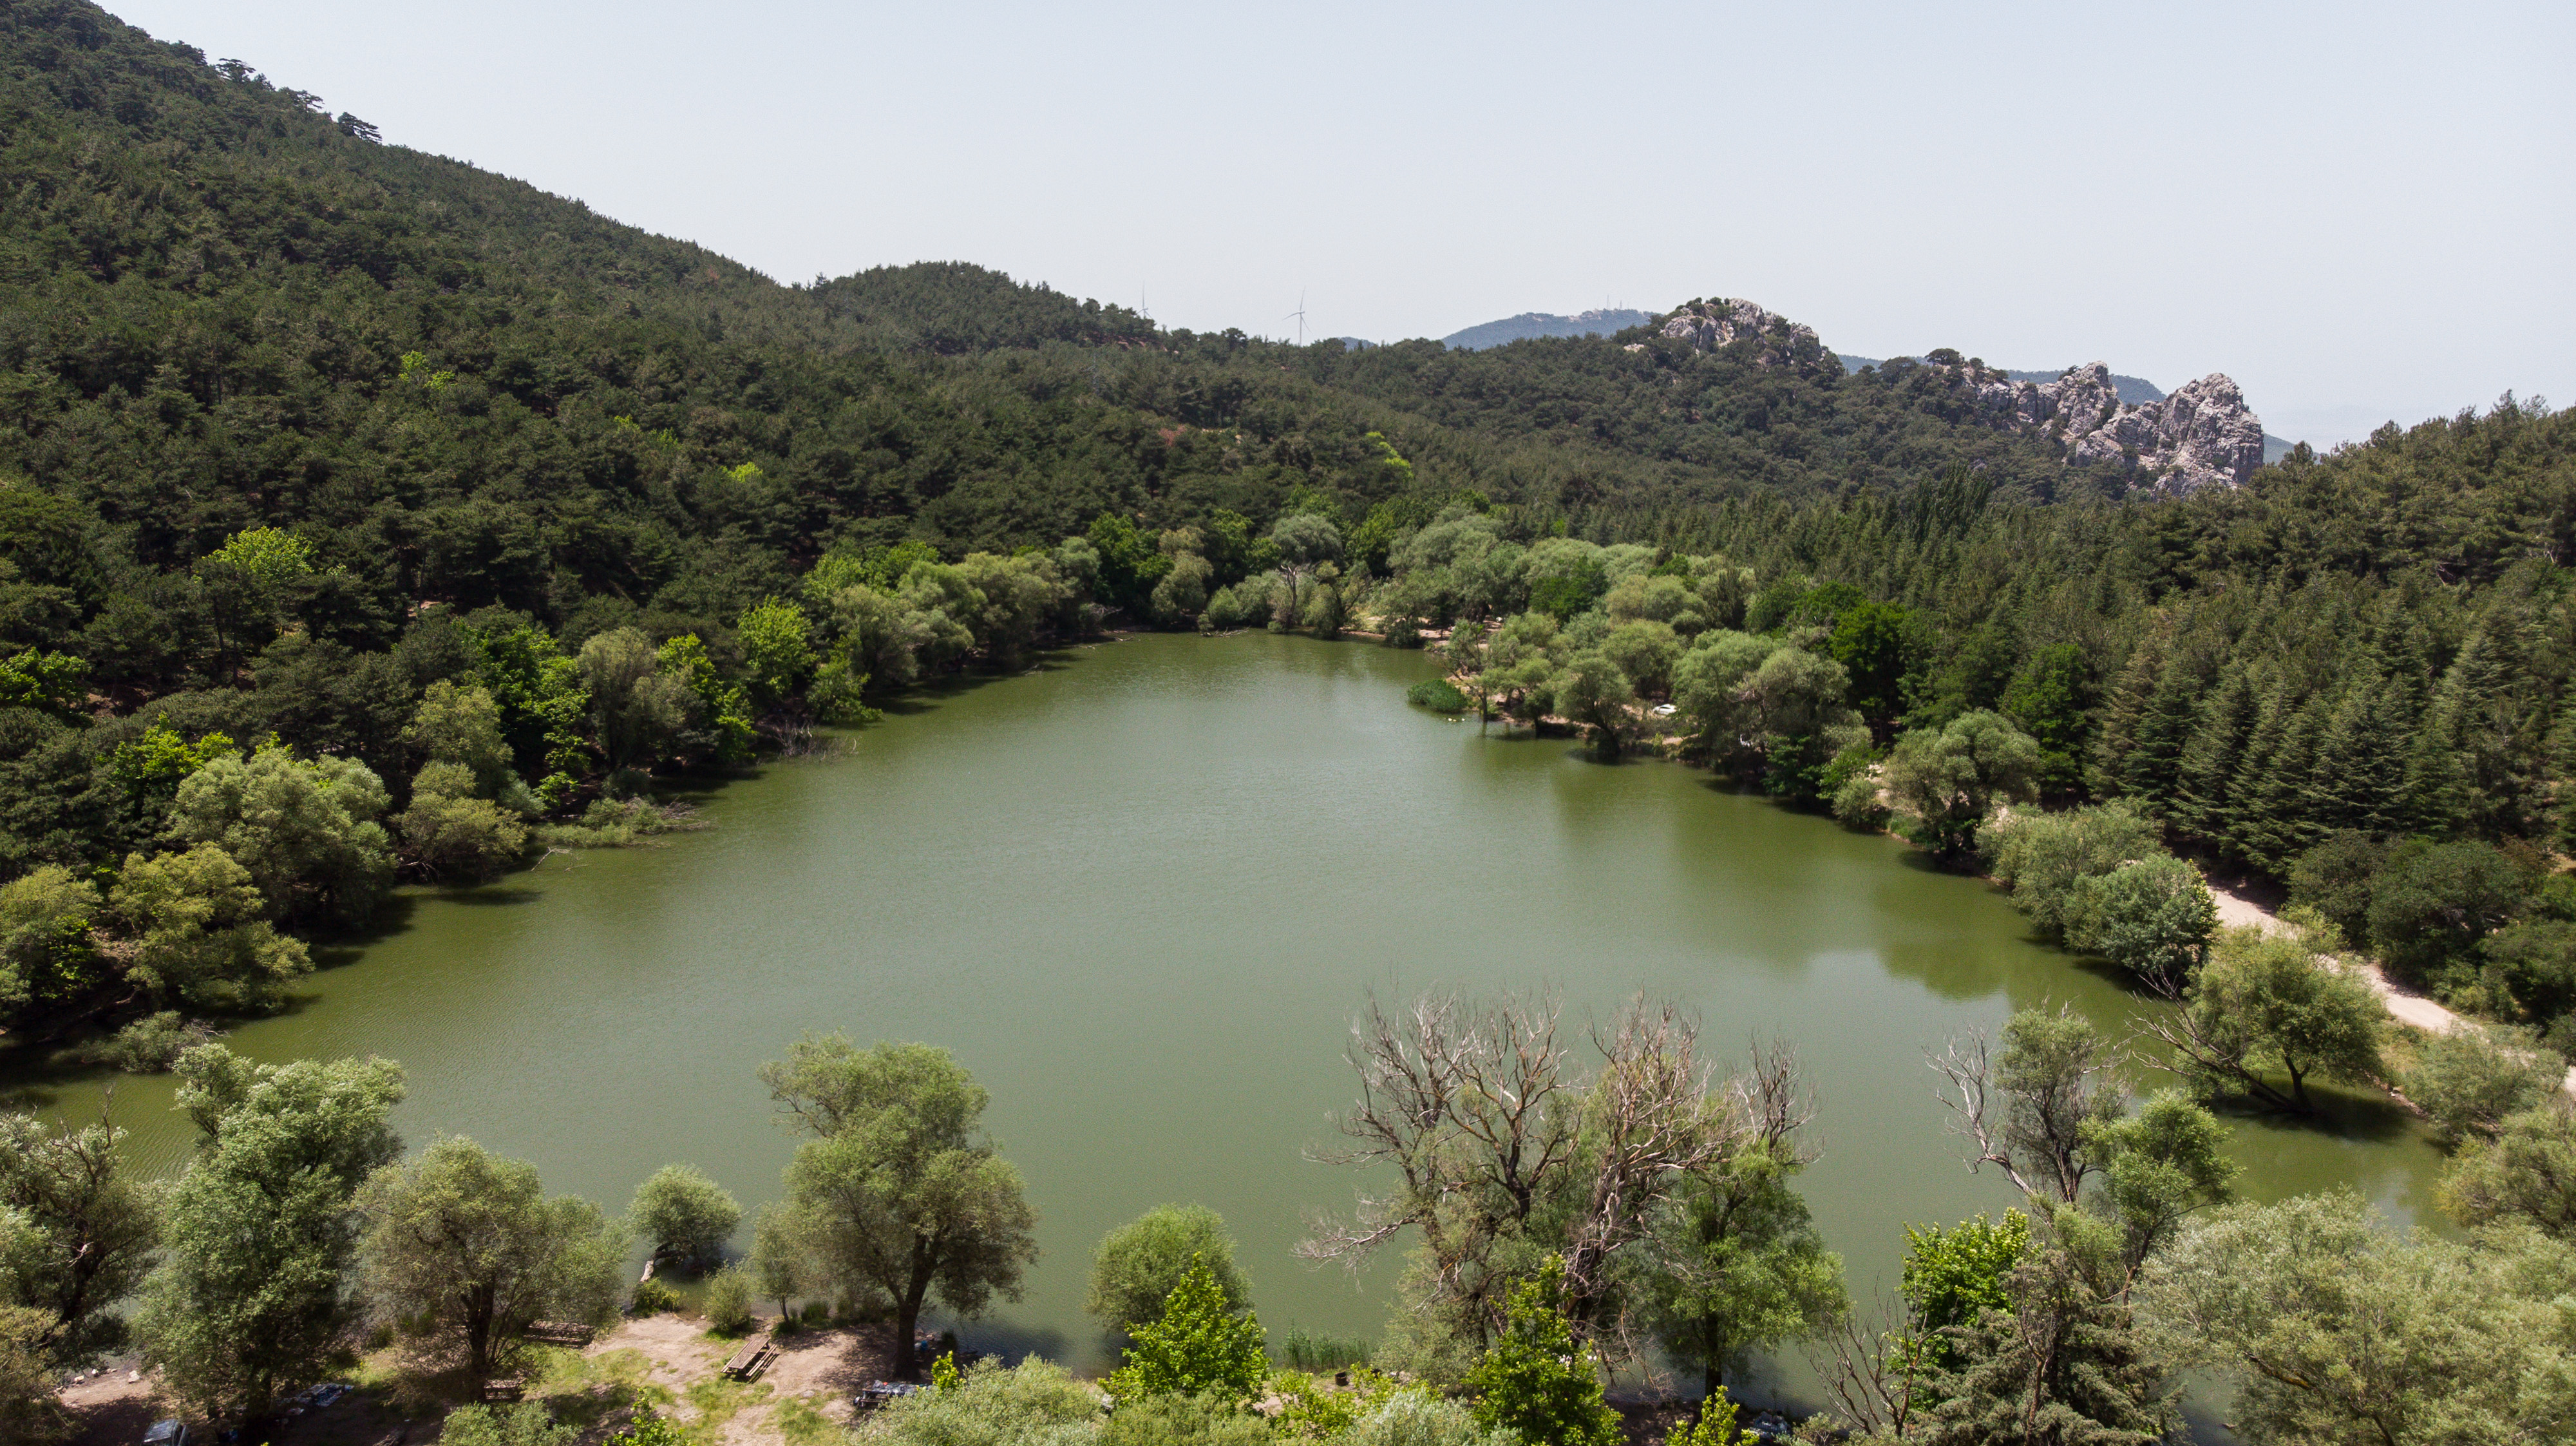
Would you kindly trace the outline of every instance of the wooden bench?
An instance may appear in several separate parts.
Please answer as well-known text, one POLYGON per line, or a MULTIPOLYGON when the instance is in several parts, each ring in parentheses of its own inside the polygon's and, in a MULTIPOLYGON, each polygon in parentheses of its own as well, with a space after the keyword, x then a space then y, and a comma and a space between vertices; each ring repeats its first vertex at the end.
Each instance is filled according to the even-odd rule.
POLYGON ((594 1337, 594 1327, 580 1323, 555 1321, 537 1321, 531 1323, 526 1332, 526 1339, 545 1344, 577 1348, 586 1347, 594 1337))
POLYGON ((485 1382, 481 1391, 481 1399, 486 1402, 513 1402, 522 1400, 527 1386, 523 1378, 499 1378, 485 1382))

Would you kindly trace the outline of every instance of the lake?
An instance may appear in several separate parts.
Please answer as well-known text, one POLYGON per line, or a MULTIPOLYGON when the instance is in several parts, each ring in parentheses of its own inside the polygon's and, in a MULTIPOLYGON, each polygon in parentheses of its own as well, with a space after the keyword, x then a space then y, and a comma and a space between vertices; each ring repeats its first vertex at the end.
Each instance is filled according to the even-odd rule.
MULTIPOLYGON (((946 1046, 992 1091, 991 1129, 1027 1178, 1045 1252, 1021 1303, 999 1305, 966 1339, 1104 1365, 1101 1339, 1080 1310, 1090 1248, 1106 1230, 1163 1201, 1209 1204, 1230 1223, 1265 1326, 1376 1335, 1396 1261, 1358 1277, 1291 1259, 1307 1211, 1349 1205, 1355 1179, 1305 1158, 1353 1092, 1341 1050, 1361 1002, 1438 988, 1559 990, 1571 1018, 1605 1014, 1641 990, 1696 1009, 1714 1055, 1775 1035, 1795 1044, 1815 1099, 1818 1160, 1802 1184, 1862 1303, 1894 1284, 1904 1224, 1953 1220, 2016 1203, 1999 1174, 1967 1172, 1924 1057, 1958 1031, 1995 1028, 2017 1006, 2067 1004, 2116 1029, 2143 1007, 2107 977, 2034 940, 2004 896, 1977 880, 1932 871, 1905 846, 1719 787, 1706 773, 1660 760, 1602 764, 1565 739, 1509 738, 1408 707, 1403 688, 1437 670, 1418 652, 1255 634, 1137 637, 1063 652, 1038 670, 911 702, 833 756, 770 765, 705 797, 714 828, 653 848, 560 855, 486 890, 406 893, 397 924, 310 979, 294 1011, 235 1030, 231 1046, 258 1059, 382 1053, 409 1070, 399 1125, 414 1146, 449 1131, 537 1163, 550 1185, 616 1207, 660 1163, 694 1161, 751 1205, 773 1198, 792 1147, 753 1072, 806 1029, 946 1046)), ((2263 1199, 2349 1182, 2402 1223, 2428 1217, 2436 1152, 2392 1108, 2351 1101, 2332 1130, 2236 1122, 2247 1193, 2263 1199)), ((191 1142, 163 1078, 117 1081, 112 1112, 149 1168, 176 1170, 191 1142)), ((31 1091, 48 1109, 95 1118, 104 1080, 79 1078, 31 1091)), ((1742 1394, 1817 1401, 1793 1359, 1742 1394)))

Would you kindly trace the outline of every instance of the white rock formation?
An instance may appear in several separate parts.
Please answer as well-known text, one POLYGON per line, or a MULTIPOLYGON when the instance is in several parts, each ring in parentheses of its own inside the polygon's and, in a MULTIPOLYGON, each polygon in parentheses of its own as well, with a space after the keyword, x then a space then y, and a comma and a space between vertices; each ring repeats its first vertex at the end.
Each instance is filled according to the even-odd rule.
MULTIPOLYGON (((2002 430, 2046 433, 2058 441, 2070 466, 2112 465, 2133 471, 2140 487, 2176 496, 2210 485, 2242 486, 2263 462, 2263 428, 2233 381, 2221 373, 2200 378, 2156 402, 2125 406, 2119 400, 2107 364, 2078 367, 2047 383, 2022 382, 1973 361, 1913 362, 1913 367, 1938 375, 1956 413, 2002 430)), ((1810 363, 1822 354, 1814 331, 1746 300, 1722 298, 1688 304, 1668 315, 1659 332, 1706 353, 1750 337, 1762 343, 1754 360, 1763 366, 1810 363)))

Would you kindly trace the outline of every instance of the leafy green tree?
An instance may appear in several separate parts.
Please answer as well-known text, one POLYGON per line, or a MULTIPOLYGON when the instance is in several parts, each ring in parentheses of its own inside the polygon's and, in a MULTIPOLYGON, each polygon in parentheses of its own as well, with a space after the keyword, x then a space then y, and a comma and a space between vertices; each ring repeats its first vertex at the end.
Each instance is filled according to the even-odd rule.
POLYGON ((893 1306, 897 1329, 895 1369, 908 1378, 918 1370, 911 1343, 921 1309, 934 1290, 948 1309, 972 1317, 996 1294, 1017 1300, 1023 1271, 1036 1256, 1034 1211, 1027 1205, 1019 1172, 998 1156, 979 1124, 990 1097, 945 1051, 924 1044, 883 1044, 860 1052, 845 1035, 800 1037, 784 1060, 763 1067, 761 1078, 797 1125, 815 1137, 800 1145, 785 1175, 789 1200, 806 1236, 808 1255, 833 1285, 854 1297, 881 1296, 893 1306))
POLYGON ((1263 1332, 1252 1312, 1235 1307, 1205 1259, 1195 1257, 1167 1298, 1157 1319, 1135 1323, 1130 1329, 1132 1341, 1106 1385, 1113 1396, 1125 1400, 1177 1395, 1207 1398, 1222 1405, 1239 1406, 1258 1396, 1269 1373, 1263 1332))
POLYGON ((1790 1183, 1806 1160, 1785 1139, 1758 1141, 1715 1168, 1689 1176, 1668 1202, 1648 1243, 1653 1262, 1645 1295, 1647 1320, 1674 1363, 1701 1368, 1703 1395, 1722 1400, 1722 1377, 1752 1352, 1815 1336, 1838 1322, 1849 1310, 1840 1257, 1827 1249, 1805 1203, 1790 1183))
POLYGON ((77 706, 86 695, 89 665, 79 657, 29 649, 0 659, 0 708, 21 708, 69 717, 77 714, 77 706))
POLYGON ((2152 1267, 2138 1294, 2140 1313, 2181 1362, 2222 1372, 2236 1388, 2229 1416, 2244 1439, 2262 1446, 2344 1441, 2420 1446, 2452 1441, 2533 1442, 2568 1439, 2576 1428, 2576 1347, 2559 1323, 2566 1294, 2576 1283, 2576 1248, 2540 1235, 2508 1232, 2472 1244, 2376 1229, 2365 1203, 2348 1189, 2263 1205, 2235 1205, 2196 1222, 2152 1267))
POLYGON ((2054 811, 2019 809, 1979 830, 1980 850, 1990 875, 2013 890, 2013 901, 2044 933, 2063 934, 2079 880, 2108 874, 2130 862, 2160 857, 2165 854, 2155 823, 2126 800, 2054 811))
POLYGON ((0 1019, 9 1019, 32 1006, 42 1008, 81 998, 105 981, 107 972, 92 931, 101 908, 96 887, 60 865, 45 865, 0 886, 0 1019))
POLYGON ((2519 914, 2528 891, 2525 879, 2496 848, 2476 841, 2431 845, 2418 842, 2400 846, 2389 858, 2374 884, 2368 915, 2370 941, 2396 976, 2420 984, 2446 983, 2467 970, 2480 941, 2519 914))
POLYGON ((514 1360, 529 1325, 542 1318, 605 1323, 614 1313, 626 1251, 626 1238, 593 1204, 571 1197, 546 1197, 533 1165, 492 1156, 469 1138, 440 1137, 415 1161, 387 1165, 370 1176, 357 1200, 367 1225, 361 1247, 362 1294, 377 1317, 389 1323, 419 1323, 417 1337, 437 1359, 459 1362, 473 1380, 481 1381, 514 1360))
POLYGON ((1980 711, 1965 714, 1938 732, 1917 729, 1900 737, 1885 767, 1886 786, 1900 808, 1912 817, 1927 848, 1940 858, 1955 860, 1972 852, 1979 827, 1996 804, 2032 800, 2041 759, 2039 745, 1997 713, 1980 711))
POLYGON ((512 751, 503 733, 501 708, 485 688, 438 678, 430 683, 402 736, 431 763, 464 768, 468 786, 447 791, 464 796, 507 802, 523 811, 533 811, 533 798, 528 798, 514 768, 512 751))
POLYGON ((393 821, 409 858, 421 873, 432 879, 460 878, 479 882, 525 857, 529 832, 518 816, 487 800, 464 792, 473 786, 472 777, 461 764, 432 763, 415 779, 412 801, 393 821))
POLYGON ((1557 1443, 1561 1446, 1616 1446, 1622 1439, 1619 1415, 1607 1405, 1591 1355, 1577 1340, 1562 1307, 1565 1274, 1561 1257, 1550 1256, 1536 1275, 1514 1288, 1508 1301, 1505 1327, 1468 1375, 1466 1383, 1475 1396, 1474 1418, 1481 1428, 1514 1430, 1522 1440, 1557 1443))
POLYGON ((2211 1097, 2242 1096, 2268 1108, 2304 1113, 2315 1109, 2306 1084, 2313 1077, 2363 1085, 2388 1074, 2380 1050, 2387 1025, 2384 1009, 2366 979, 2321 959, 2314 936, 2269 934, 2247 926, 2221 931, 2206 961, 2171 1014, 2148 1025, 2177 1054, 2177 1068, 2199 1093, 2211 1097), (2273 1080, 2286 1075, 2286 1090, 2273 1080))
POLYGON ((52 1369, 81 1365, 124 1340, 124 1323, 111 1309, 134 1289, 149 1268, 158 1230, 152 1192, 126 1172, 117 1146, 123 1134, 102 1123, 81 1128, 47 1125, 28 1114, 0 1114, 0 1308, 23 1312, 6 1338, 52 1369))
POLYGON ((42 1310, 0 1303, 0 1440, 37 1446, 70 1438, 76 1431, 75 1424, 59 1398, 59 1370, 44 1347, 44 1336, 49 1324, 42 1310))
POLYGON ((1937 1397, 1923 1439, 1939 1446, 1981 1446, 2000 1441, 2070 1446, 2149 1446, 2165 1440, 2178 1423, 2174 1359, 2133 1319, 2106 1226, 2063 1206, 2005 1278, 2010 1309, 1989 1309, 1951 1333, 1960 1366, 1935 1381, 1937 1397))
POLYGON ((282 923, 321 915, 351 925, 368 919, 389 888, 393 872, 392 843, 380 819, 389 801, 378 775, 354 760, 329 755, 301 762, 282 745, 264 745, 247 760, 232 756, 211 759, 181 782, 170 816, 169 835, 184 845, 215 845, 243 868, 273 917, 282 923))
POLYGON ((729 1265, 715 1271, 708 1277, 702 1301, 702 1309, 712 1330, 719 1335, 736 1336, 748 1334, 755 1325, 752 1290, 754 1283, 748 1273, 738 1266, 729 1265))
POLYGON ((682 706, 680 715, 686 720, 678 740, 716 762, 728 763, 744 762, 751 756, 754 731, 748 696, 741 686, 725 680, 717 670, 704 642, 691 632, 666 640, 654 655, 662 676, 678 681, 695 704, 682 706))
POLYGON ((1556 710, 1569 719, 1589 727, 1595 746, 1605 753, 1616 754, 1633 726, 1631 711, 1636 697, 1628 678, 1613 661, 1599 651, 1576 654, 1551 681, 1550 690, 1556 710))
POLYGON ((180 1001, 198 1009, 254 1013, 275 1006, 283 984, 310 971, 312 963, 303 941, 280 934, 264 916, 270 912, 247 870, 216 844, 204 843, 181 854, 129 855, 109 898, 109 911, 127 942, 124 976, 157 1001, 180 1001))
POLYGON ((693 1164, 665 1164, 638 1186, 624 1218, 628 1226, 650 1245, 656 1258, 689 1268, 719 1261, 725 1244, 740 1223, 743 1209, 734 1197, 693 1164))
POLYGON ((1836 622, 1827 647, 1833 660, 1842 666, 1849 679, 1847 701, 1875 727, 1887 727, 1903 709, 1903 680, 1907 670, 1906 640, 1911 615, 1904 607, 1890 603, 1864 602, 1844 611, 1836 622))
POLYGON ((2356 947, 2369 942, 2368 914, 2378 878, 2389 850, 2369 835, 2348 829, 2330 833, 2299 857, 2289 873, 2289 903, 2311 909, 2336 928, 2342 940, 2356 947))
POLYGON ((810 626, 806 613, 794 603, 772 596, 742 615, 736 626, 752 691, 756 699, 770 707, 803 690, 819 663, 811 645, 810 626))
POLYGON ((2459 1224, 2473 1229, 2508 1224, 2526 1225, 2556 1239, 2576 1245, 2576 1111, 2555 1099, 2503 1118, 2491 1139, 2468 1136, 2445 1170, 2437 1191, 2442 1211, 2459 1224))
POLYGON ((1905 1227, 1907 1247, 1901 1273, 1901 1291, 1908 1306, 1909 1322, 1928 1364, 1936 1370, 1953 1369, 1958 1364, 1953 1332, 1976 1321, 1987 1310, 2007 1310, 2011 1302, 2005 1280, 2031 1247, 2029 1216, 2008 1208, 1993 1222, 1982 1214, 1954 1226, 1905 1227))
POLYGON ((778 1301, 782 1322, 793 1322, 792 1301, 806 1289, 810 1267, 805 1256, 803 1239, 796 1222, 778 1202, 763 1206, 755 1218, 754 1243, 748 1262, 762 1297, 778 1301))
POLYGON ((2100 956, 2143 979, 2180 981, 2199 965, 2217 925, 2215 900, 2196 868, 2162 853, 2122 865, 2107 874, 2084 877, 2074 887, 2065 918, 2065 938, 2070 947, 2100 956))
POLYGON ((1653 620, 1637 620, 1621 624, 1601 640, 1599 651, 1613 662, 1644 696, 1661 697, 1670 692, 1672 669, 1682 650, 1680 639, 1667 624, 1653 620))
POLYGON ((161 1261, 145 1283, 135 1325, 145 1352, 174 1394, 205 1415, 262 1421, 284 1388, 315 1376, 346 1334, 350 1314, 344 1279, 354 1258, 361 1224, 354 1197, 369 1175, 400 1153, 387 1117, 404 1092, 400 1068, 384 1060, 299 1061, 284 1065, 255 1065, 216 1045, 201 1045, 179 1060, 179 1103, 208 1138, 165 1198, 161 1261))
POLYGON ((579 658, 583 688, 588 696, 592 730, 609 769, 648 768, 675 750, 697 715, 698 701, 685 678, 665 669, 649 638, 638 629, 622 628, 594 636, 583 644, 579 658))
POLYGON ((1108 1233, 1095 1248, 1084 1309, 1113 1331, 1132 1331, 1142 1323, 1158 1318, 1175 1289, 1197 1268, 1210 1272, 1229 1312, 1249 1310, 1250 1288, 1234 1259, 1234 1243, 1218 1213, 1202 1205, 1163 1205, 1108 1233))

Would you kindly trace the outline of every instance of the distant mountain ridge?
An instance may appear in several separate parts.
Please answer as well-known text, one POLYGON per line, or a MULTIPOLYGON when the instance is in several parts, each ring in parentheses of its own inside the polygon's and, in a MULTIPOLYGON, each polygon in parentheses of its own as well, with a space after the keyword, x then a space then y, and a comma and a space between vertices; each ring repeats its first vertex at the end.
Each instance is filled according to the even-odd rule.
POLYGON ((1609 336, 1631 327, 1648 324, 1656 319, 1656 313, 1627 309, 1606 308, 1590 310, 1573 316, 1531 312, 1470 327, 1442 338, 1443 345, 1455 349, 1478 350, 1501 346, 1517 340, 1547 337, 1609 336))

